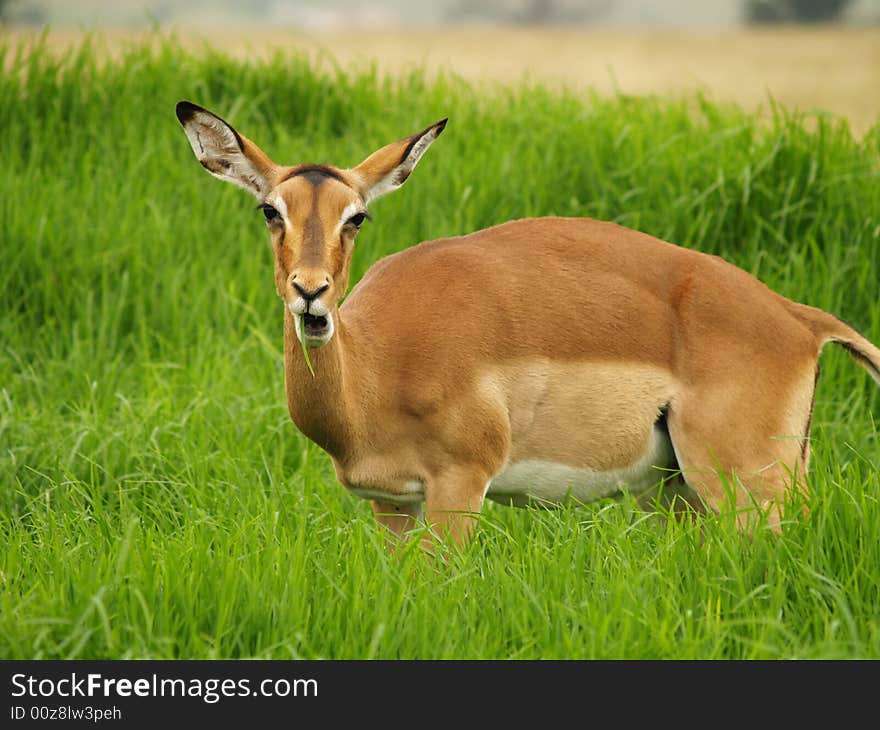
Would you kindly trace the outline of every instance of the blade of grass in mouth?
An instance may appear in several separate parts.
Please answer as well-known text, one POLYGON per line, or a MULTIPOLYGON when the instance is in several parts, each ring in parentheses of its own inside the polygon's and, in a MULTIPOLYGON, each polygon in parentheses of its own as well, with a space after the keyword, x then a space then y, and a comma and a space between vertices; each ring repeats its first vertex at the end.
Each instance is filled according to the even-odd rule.
POLYGON ((300 314, 300 325, 301 335, 300 339, 302 351, 308 368, 313 378, 315 377, 315 373, 309 357, 305 341, 306 335, 306 330, 305 313, 300 314))

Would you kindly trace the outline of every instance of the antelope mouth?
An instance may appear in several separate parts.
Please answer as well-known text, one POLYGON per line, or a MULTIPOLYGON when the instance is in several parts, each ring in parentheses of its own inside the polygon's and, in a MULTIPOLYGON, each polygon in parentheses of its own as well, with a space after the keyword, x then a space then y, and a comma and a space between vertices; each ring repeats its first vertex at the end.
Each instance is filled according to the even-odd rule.
POLYGON ((315 316, 306 312, 303 316, 304 333, 308 338, 315 339, 323 339, 329 333, 330 325, 326 316, 315 316))

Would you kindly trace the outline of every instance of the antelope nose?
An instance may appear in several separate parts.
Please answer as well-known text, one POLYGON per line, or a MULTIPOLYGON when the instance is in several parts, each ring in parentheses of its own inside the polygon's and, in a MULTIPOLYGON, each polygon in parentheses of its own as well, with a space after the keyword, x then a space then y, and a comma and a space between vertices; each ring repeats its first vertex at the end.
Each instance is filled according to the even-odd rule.
POLYGON ((306 289, 297 282, 293 282, 293 286, 307 302, 311 302, 330 287, 328 284, 324 284, 311 291, 306 289))

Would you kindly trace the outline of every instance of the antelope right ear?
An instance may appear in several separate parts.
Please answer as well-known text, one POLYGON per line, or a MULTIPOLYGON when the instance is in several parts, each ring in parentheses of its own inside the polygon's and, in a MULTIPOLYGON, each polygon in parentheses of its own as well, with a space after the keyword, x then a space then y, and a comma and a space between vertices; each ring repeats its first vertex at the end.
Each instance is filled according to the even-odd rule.
POLYGON ((261 199, 275 186, 279 168, 259 147, 238 132, 220 117, 205 109, 188 101, 179 101, 176 106, 176 115, 182 125, 197 159, 212 175, 242 187, 261 199))
POLYGON ((367 203, 398 188, 404 183, 415 167, 423 154, 445 128, 448 118, 444 118, 416 134, 385 146, 372 154, 352 170, 358 181, 359 191, 367 203))

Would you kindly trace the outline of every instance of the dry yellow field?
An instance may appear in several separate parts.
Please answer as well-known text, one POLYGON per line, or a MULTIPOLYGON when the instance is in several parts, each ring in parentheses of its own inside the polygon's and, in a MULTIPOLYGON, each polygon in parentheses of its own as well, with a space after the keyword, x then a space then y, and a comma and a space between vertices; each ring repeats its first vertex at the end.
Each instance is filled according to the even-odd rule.
MULTIPOLYGON (((259 29, 177 30, 176 35, 189 45, 206 43, 241 57, 265 57, 279 50, 303 53, 324 63, 330 58, 344 66, 374 62, 384 72, 395 73, 421 67, 430 73, 442 69, 468 78, 510 82, 524 78, 578 88, 590 86, 602 91, 677 96, 700 89, 713 101, 737 103, 750 110, 766 109, 769 96, 791 108, 826 111, 847 117, 856 131, 861 133, 880 119, 880 30, 836 28, 742 29, 695 32, 579 30, 471 27, 467 28, 380 30, 310 34, 259 29)), ((105 30, 100 38, 111 53, 131 42, 143 41, 145 34, 105 30)), ((63 48, 78 42, 82 33, 56 30, 49 35, 51 46, 63 48)), ((15 43, 33 36, 33 31, 13 30, 0 31, 15 43)))

